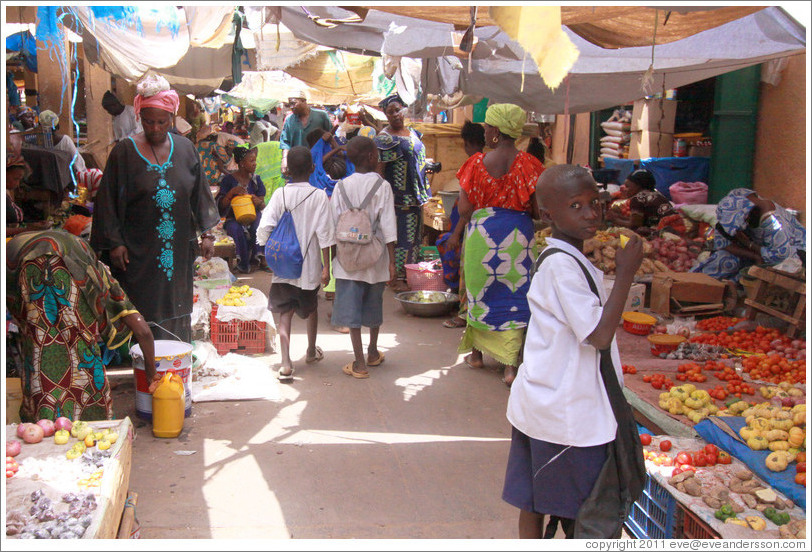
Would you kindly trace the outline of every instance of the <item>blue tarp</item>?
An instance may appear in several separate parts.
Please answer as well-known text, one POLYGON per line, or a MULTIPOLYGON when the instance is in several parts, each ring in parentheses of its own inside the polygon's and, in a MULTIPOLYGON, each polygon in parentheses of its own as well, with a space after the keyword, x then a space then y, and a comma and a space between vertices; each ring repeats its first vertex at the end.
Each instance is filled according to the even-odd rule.
POLYGON ((635 160, 627 159, 616 159, 608 157, 603 158, 605 168, 610 169, 615 169, 620 171, 617 180, 619 184, 623 184, 628 176, 635 170, 635 160))
POLYGON ((29 31, 23 31, 11 35, 6 38, 6 50, 14 52, 21 52, 25 66, 30 72, 37 73, 36 41, 29 31))
POLYGON ((656 182, 656 189, 662 193, 665 197, 671 200, 669 187, 676 182, 708 182, 710 166, 710 157, 665 157, 644 159, 640 161, 640 168, 649 170, 654 174, 656 182))
MULTIPOLYGON (((705 440, 718 446, 746 464, 749 468, 772 487, 782 493, 805 511, 806 507, 805 487, 796 484, 794 480, 796 473, 794 463, 782 472, 773 472, 766 467, 765 460, 770 451, 754 451, 740 441, 728 435, 708 420, 704 420, 693 427, 705 440)), ((730 417, 726 416, 718 418, 737 433, 746 423, 743 417, 730 417)))

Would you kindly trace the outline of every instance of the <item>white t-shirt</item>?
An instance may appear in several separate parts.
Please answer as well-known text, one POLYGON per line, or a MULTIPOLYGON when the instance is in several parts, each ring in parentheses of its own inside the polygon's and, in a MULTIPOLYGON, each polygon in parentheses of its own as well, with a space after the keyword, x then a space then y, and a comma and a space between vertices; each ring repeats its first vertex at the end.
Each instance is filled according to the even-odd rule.
MULTIPOLYGON (((603 285, 603 273, 592 265, 580 251, 562 240, 547 238, 548 245, 575 255, 591 274, 600 295, 600 302, 591 289, 576 261, 565 253, 556 253, 544 260, 529 286, 528 299, 531 315, 528 325, 523 362, 511 387, 506 416, 514 427, 531 438, 557 444, 583 447, 600 445, 612 441, 615 437, 617 426, 600 373, 600 356, 596 348, 585 341, 600 321, 607 295, 603 285)), ((623 387, 622 368, 615 338, 611 343, 611 354, 619 382, 623 387)))
MULTIPOLYGON (((385 179, 367 206, 367 210, 372 219, 376 235, 384 246, 384 251, 376 263, 367 269, 353 272, 348 272, 342 267, 338 258, 334 260, 333 273, 335 278, 367 282, 371 284, 385 282, 390 279, 389 270, 389 255, 385 244, 397 241, 397 225, 395 217, 394 200, 390 184, 385 179)), ((334 219, 337 223, 339 215, 348 209, 337 187, 342 185, 350 201, 356 208, 360 205, 379 177, 378 173, 370 172, 368 173, 355 173, 345 178, 337 184, 331 198, 331 206, 334 219)))
POLYGON ((119 141, 143 131, 141 123, 137 120, 134 108, 134 106, 126 105, 123 112, 113 118, 113 127, 115 140, 119 141))
POLYGON ((73 168, 78 172, 82 172, 86 170, 86 165, 84 159, 78 151, 72 139, 64 134, 60 141, 54 145, 54 149, 66 152, 73 158, 73 168))
POLYGON ((297 237, 304 257, 301 276, 297 279, 285 279, 273 276, 273 283, 287 283, 304 290, 316 289, 321 285, 322 262, 320 249, 335 245, 335 225, 327 196, 324 191, 314 187, 307 182, 297 182, 288 184, 273 194, 269 203, 263 210, 257 232, 257 242, 261 247, 265 245, 272 230, 276 225, 284 212, 285 206, 291 210, 297 237))

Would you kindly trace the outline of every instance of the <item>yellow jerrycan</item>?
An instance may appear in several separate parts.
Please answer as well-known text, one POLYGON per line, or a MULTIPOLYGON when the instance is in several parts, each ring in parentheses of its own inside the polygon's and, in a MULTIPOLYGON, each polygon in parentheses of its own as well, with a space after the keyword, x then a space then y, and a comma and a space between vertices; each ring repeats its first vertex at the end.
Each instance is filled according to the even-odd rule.
POLYGON ((182 378, 173 372, 167 371, 161 380, 152 397, 152 412, 153 436, 161 438, 175 438, 181 433, 184 424, 185 404, 184 386, 182 378))

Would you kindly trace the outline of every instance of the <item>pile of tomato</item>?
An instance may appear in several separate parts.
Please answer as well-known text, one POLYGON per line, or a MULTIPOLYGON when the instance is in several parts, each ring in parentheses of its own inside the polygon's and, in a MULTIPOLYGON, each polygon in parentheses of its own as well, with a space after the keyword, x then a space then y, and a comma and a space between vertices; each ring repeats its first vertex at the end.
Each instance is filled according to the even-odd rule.
MULTIPOLYGON (((745 382, 737 372, 731 367, 723 363, 715 361, 707 361, 704 369, 715 372, 713 374, 716 379, 726 382, 725 390, 726 394, 717 392, 717 395, 725 395, 721 397, 711 394, 712 397, 724 400, 729 395, 733 395, 740 398, 744 395, 755 395, 755 387, 745 382)), ((720 384, 715 389, 721 388, 720 384)))
POLYGON ((652 375, 647 374, 643 376, 643 381, 646 383, 650 383, 653 388, 658 390, 662 389, 669 390, 673 387, 674 383, 671 379, 663 374, 657 373, 652 375))
POLYGON ((743 318, 730 317, 724 316, 718 316, 701 320, 696 324, 696 329, 703 331, 722 332, 744 320, 743 318))
POLYGON ((623 364, 622 367, 622 373, 625 374, 636 374, 637 370, 635 366, 631 365, 627 365, 623 364))
POLYGON ((786 336, 782 336, 781 332, 776 329, 771 329, 759 326, 753 331, 738 330, 733 332, 711 333, 706 333, 695 335, 689 341, 696 343, 702 343, 724 347, 731 349, 737 349, 759 354, 764 354, 772 350, 771 342, 778 340, 792 342, 786 336))
POLYGON ((748 357, 743 360, 743 371, 747 372, 752 380, 769 382, 775 384, 786 382, 792 384, 801 383, 805 385, 806 381, 805 360, 791 360, 776 354, 763 355, 748 357))
POLYGON ((689 362, 684 364, 679 365, 677 369, 678 373, 676 377, 679 381, 688 381, 701 383, 707 381, 707 376, 702 373, 704 367, 694 362, 689 362))

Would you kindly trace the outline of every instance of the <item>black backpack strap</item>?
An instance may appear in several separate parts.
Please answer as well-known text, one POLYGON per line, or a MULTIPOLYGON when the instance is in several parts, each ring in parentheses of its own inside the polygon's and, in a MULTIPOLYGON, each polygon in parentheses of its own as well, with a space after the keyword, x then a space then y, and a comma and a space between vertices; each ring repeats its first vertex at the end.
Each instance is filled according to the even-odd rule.
POLYGON ((318 191, 318 188, 314 188, 305 198, 298 203, 291 210, 291 212, 297 208, 306 201, 317 191, 318 191))

